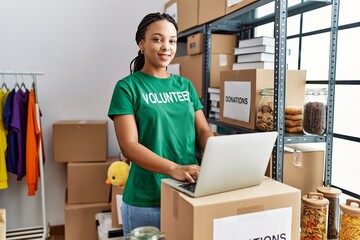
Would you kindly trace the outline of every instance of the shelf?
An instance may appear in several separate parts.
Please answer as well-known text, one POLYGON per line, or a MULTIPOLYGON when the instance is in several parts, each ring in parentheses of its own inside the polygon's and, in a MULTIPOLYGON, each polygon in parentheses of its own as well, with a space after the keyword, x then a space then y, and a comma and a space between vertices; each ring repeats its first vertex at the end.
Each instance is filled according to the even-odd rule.
MULTIPOLYGON (((306 143, 316 143, 325 142, 326 140, 326 136, 324 135, 306 135, 302 133, 286 133, 284 137, 284 142, 285 144, 306 143)), ((232 130, 237 132, 238 133, 247 133, 258 132, 255 130, 249 129, 242 127, 222 122, 218 120, 212 118, 208 118, 207 121, 212 124, 232 130)))

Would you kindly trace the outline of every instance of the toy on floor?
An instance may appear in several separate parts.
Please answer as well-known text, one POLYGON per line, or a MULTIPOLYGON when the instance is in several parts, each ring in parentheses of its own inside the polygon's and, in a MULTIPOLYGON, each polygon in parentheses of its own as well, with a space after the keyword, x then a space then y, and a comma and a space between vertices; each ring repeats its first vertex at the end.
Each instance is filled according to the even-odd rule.
POLYGON ((117 162, 113 162, 109 167, 107 173, 107 178, 106 182, 107 184, 111 184, 115 186, 124 186, 126 182, 129 172, 129 166, 127 163, 120 161, 115 161, 117 162))

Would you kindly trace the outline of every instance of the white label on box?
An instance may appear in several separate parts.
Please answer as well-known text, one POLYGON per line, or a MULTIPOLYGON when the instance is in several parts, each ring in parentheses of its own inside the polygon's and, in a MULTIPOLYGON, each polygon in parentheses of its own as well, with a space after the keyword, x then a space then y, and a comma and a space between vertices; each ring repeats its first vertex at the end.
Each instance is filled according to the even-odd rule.
POLYGON ((244 239, 248 240, 263 239, 273 239, 286 240, 291 239, 292 210, 293 208, 289 207, 287 208, 283 208, 252 213, 222 218, 218 219, 214 219, 213 230, 213 240, 234 239, 244 239))
POLYGON ((227 7, 230 7, 243 1, 244 0, 227 0, 227 7))
POLYGON ((228 65, 227 59, 227 55, 225 54, 219 54, 219 65, 220 67, 224 67, 228 65))
POLYGON ((173 17, 176 22, 177 22, 177 2, 176 2, 172 4, 167 8, 165 9, 165 13, 169 14, 172 18, 173 17))
POLYGON ((245 122, 250 122, 251 92, 251 82, 228 81, 224 81, 224 106, 223 115, 224 117, 234 119, 245 122))
POLYGON ((181 76, 180 75, 180 64, 176 63, 177 64, 169 64, 167 70, 170 74, 175 75, 181 76))
POLYGON ((116 195, 116 204, 117 208, 118 220, 118 224, 122 224, 121 210, 122 202, 122 195, 116 195))

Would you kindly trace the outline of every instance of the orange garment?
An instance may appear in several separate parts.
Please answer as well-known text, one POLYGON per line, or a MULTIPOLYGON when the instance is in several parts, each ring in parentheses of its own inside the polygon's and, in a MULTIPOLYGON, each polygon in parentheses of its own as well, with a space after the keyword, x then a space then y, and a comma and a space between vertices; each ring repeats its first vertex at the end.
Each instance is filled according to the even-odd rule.
POLYGON ((37 189, 39 173, 39 149, 40 145, 41 133, 39 128, 37 116, 36 112, 36 108, 35 93, 33 89, 29 93, 28 112, 27 123, 26 146, 26 180, 28 187, 28 196, 34 196, 37 189))

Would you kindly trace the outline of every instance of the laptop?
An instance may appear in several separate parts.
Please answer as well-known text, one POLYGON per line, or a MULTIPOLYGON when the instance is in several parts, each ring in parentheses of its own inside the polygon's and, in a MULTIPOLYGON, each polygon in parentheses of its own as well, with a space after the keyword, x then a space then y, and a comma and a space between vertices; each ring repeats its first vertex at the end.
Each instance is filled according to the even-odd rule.
POLYGON ((259 185, 264 179, 265 172, 277 137, 277 132, 272 132, 262 132, 217 136, 213 136, 208 138, 201 163, 201 169, 195 183, 186 182, 182 182, 172 178, 163 179, 162 181, 181 192, 193 197, 199 197, 229 191, 259 185))

